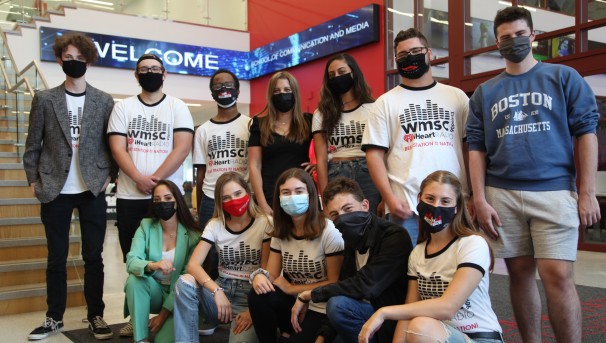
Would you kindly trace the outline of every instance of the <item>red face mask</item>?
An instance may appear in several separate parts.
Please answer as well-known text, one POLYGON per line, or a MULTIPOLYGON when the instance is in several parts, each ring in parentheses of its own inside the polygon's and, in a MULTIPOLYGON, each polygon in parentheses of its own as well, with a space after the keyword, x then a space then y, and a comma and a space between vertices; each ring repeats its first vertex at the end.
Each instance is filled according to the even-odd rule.
POLYGON ((235 199, 228 201, 222 203, 223 210, 232 216, 239 217, 243 215, 247 211, 250 199, 247 193, 241 198, 235 199))

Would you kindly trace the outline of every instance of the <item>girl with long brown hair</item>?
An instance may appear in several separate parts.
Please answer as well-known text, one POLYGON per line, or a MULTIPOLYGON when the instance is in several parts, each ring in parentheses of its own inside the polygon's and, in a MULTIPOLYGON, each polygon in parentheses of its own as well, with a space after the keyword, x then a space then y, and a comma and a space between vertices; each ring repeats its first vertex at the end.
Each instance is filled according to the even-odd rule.
POLYGON ((248 146, 248 155, 250 178, 257 203, 265 213, 272 214, 274 184, 277 178, 284 170, 294 167, 306 167, 309 163, 309 148, 311 140, 311 114, 302 112, 299 88, 296 80, 293 75, 285 71, 280 71, 273 75, 268 84, 267 95, 266 115, 261 117, 257 116, 253 118, 248 146))
POLYGON ((291 309, 301 292, 332 283, 337 282, 343 258, 344 241, 332 222, 325 218, 319 208, 319 200, 315 184, 310 175, 300 168, 291 168, 282 173, 277 181, 274 197, 274 228, 272 232, 271 247, 267 270, 261 269, 251 276, 253 288, 249 295, 249 306, 256 333, 260 342, 277 342, 276 330, 280 329, 281 340, 289 337, 288 342, 297 343, 315 342, 318 329, 326 317, 326 303, 310 303, 309 310, 300 320, 301 331, 295 333, 290 320, 291 309))
POLYGON ((338 176, 344 176, 355 180, 361 187, 366 199, 370 201, 370 211, 376 214, 381 197, 370 176, 365 156, 365 152, 361 150, 362 138, 368 117, 374 106, 374 98, 361 70, 354 58, 347 54, 342 54, 333 55, 326 63, 318 107, 313 116, 312 129, 315 151, 319 186, 321 193, 330 180, 338 176))

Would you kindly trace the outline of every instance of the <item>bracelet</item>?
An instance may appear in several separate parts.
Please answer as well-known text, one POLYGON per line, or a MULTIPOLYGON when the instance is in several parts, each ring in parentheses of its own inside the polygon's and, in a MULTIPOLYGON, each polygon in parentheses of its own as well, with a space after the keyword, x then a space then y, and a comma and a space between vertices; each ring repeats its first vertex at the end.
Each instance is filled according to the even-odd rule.
POLYGON ((306 304, 310 302, 310 300, 306 300, 301 297, 299 293, 297 296, 297 300, 301 301, 301 302, 306 304))
POLYGON ((213 291, 210 293, 214 296, 218 291, 223 291, 224 289, 220 287, 217 288, 213 291))
POLYGON ((253 271, 250 275, 249 279, 249 283, 252 284, 254 279, 258 274, 262 274, 266 276, 269 280, 270 276, 270 275, 268 271, 261 268, 256 269, 258 270, 253 271))

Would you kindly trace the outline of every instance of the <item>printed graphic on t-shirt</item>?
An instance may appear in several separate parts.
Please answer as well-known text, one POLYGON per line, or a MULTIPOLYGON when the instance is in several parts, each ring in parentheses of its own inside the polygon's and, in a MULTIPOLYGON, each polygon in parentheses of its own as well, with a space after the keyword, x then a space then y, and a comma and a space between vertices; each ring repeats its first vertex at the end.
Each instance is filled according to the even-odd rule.
POLYGON ((448 282, 442 280, 441 276, 436 274, 434 271, 427 279, 419 273, 417 273, 418 291, 420 296, 422 300, 437 298, 442 296, 449 284, 448 282))
POLYGON ((507 124, 496 129, 497 138, 501 139, 507 135, 512 135, 523 134, 546 131, 550 131, 550 121, 540 121, 539 117, 541 106, 550 111, 552 110, 552 97, 546 94, 537 92, 529 92, 510 95, 499 100, 491 106, 491 118, 493 122, 500 116, 502 116, 502 123, 507 124))
POLYGON ((324 270, 326 270, 325 259, 319 261, 315 261, 309 258, 309 255, 302 250, 300 250, 297 257, 288 252, 284 252, 282 263, 283 263, 283 271, 286 277, 294 284, 311 284, 325 279, 324 270))
POLYGON ((410 104, 408 108, 404 110, 404 113, 399 115, 400 124, 404 132, 403 140, 410 145, 404 147, 405 152, 414 148, 438 145, 449 146, 453 146, 452 141, 454 137, 455 127, 455 112, 439 107, 437 103, 434 103, 430 100, 426 100, 426 107, 422 108, 418 105, 410 104))
MULTIPOLYGON (((441 276, 433 272, 429 278, 423 277, 419 272, 417 275, 418 291, 421 299, 432 299, 441 297, 446 290, 449 284, 448 282, 442 280, 441 276)), ((461 308, 457 312, 451 320, 458 322, 471 319, 476 315, 471 310, 471 303, 468 298, 461 308)), ((464 332, 478 327, 477 322, 470 327, 467 325, 464 327, 458 327, 459 330, 464 332)))
POLYGON ((142 115, 137 115, 139 116, 133 117, 128 126, 127 134, 128 148, 129 151, 135 151, 147 153, 157 153, 164 154, 169 153, 172 146, 172 129, 171 124, 160 121, 156 116, 152 115, 149 121, 142 115))
POLYGON ((217 135, 212 135, 208 144, 207 165, 207 173, 235 171, 243 172, 242 167, 247 165, 247 147, 248 141, 239 137, 238 137, 229 131, 225 131, 225 138, 217 135), (230 168, 225 168, 225 166, 233 166, 230 168))
POLYGON ((243 272, 249 274, 256 270, 260 264, 261 258, 261 250, 252 248, 242 240, 236 249, 225 244, 220 250, 220 259, 219 268, 222 273, 235 276, 240 276, 243 272))
POLYGON ((328 139, 328 152, 332 153, 340 149, 355 148, 359 148, 362 141, 364 130, 366 124, 359 121, 350 120, 348 125, 342 122, 337 124, 332 133, 328 139))
POLYGON ((77 149, 79 146, 79 141, 81 126, 83 107, 77 106, 77 114, 73 114, 72 110, 68 110, 69 122, 70 126, 71 138, 71 143, 72 149, 77 149))

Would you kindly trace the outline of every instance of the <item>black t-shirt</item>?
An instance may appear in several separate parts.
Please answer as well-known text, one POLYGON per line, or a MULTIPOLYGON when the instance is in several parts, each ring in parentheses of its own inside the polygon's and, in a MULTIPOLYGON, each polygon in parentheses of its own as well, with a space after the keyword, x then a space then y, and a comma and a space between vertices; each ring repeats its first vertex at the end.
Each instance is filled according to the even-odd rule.
POLYGON ((285 137, 272 131, 273 141, 269 146, 262 146, 261 141, 260 124, 265 118, 254 117, 252 123, 250 130, 250 137, 248 147, 259 146, 262 148, 262 166, 261 171, 263 186, 263 191, 269 205, 272 206, 274 188, 277 180, 281 173, 290 168, 296 167, 300 167, 302 163, 309 162, 309 150, 312 137, 311 128, 312 115, 308 113, 303 114, 309 128, 309 135, 306 140, 302 143, 291 142, 285 137))

